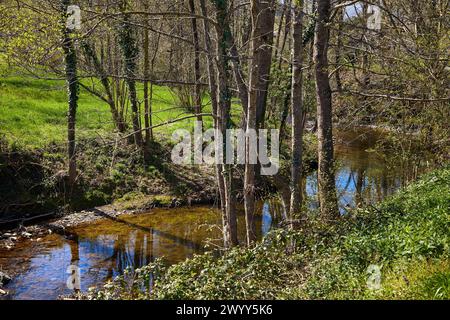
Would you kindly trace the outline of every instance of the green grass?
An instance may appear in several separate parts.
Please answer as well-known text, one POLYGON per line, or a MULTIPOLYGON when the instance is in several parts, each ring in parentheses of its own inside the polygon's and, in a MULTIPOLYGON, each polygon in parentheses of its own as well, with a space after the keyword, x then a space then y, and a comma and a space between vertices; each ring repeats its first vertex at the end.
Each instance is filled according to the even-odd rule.
POLYGON ((103 299, 117 298, 152 299, 450 299, 450 166, 427 175, 377 206, 359 210, 332 226, 324 224, 313 216, 302 230, 293 231, 275 230, 266 237, 264 241, 251 248, 235 248, 218 257, 211 253, 196 256, 182 263, 166 267, 159 261, 144 268, 135 275, 134 288, 120 278, 92 297, 103 299), (368 268, 371 264, 381 267, 381 286, 375 290, 368 287, 368 268), (141 290, 148 282, 150 273, 157 275, 152 294, 141 290))
MULTIPOLYGON (((0 134, 11 144, 29 149, 40 148, 52 143, 64 143, 66 136, 67 95, 64 81, 45 80, 15 76, 0 77, 0 134)), ((77 116, 77 138, 96 137, 96 136, 109 137, 114 128, 108 105, 81 88, 77 116)), ((187 111, 180 107, 176 97, 170 88, 162 86, 154 86, 153 105, 153 124, 155 125, 188 115, 187 111)), ((154 129, 154 134, 170 136, 175 129, 192 129, 194 118, 192 118, 154 129)), ((138 85, 138 93, 140 101, 144 100, 142 85, 138 85)), ((208 97, 204 97, 204 112, 209 112, 208 97)), ((204 117, 206 127, 211 127, 211 117, 204 117)))
MULTIPOLYGON (((0 80, 0 133, 4 135, 8 142, 27 148, 43 147, 51 143, 61 143, 65 141, 66 127, 67 100, 64 83, 59 81, 36 80, 14 77, 0 80)), ((97 134, 104 135, 107 131, 112 130, 111 117, 107 105, 100 102, 88 94, 81 92, 78 113, 78 127, 80 136, 97 134)))

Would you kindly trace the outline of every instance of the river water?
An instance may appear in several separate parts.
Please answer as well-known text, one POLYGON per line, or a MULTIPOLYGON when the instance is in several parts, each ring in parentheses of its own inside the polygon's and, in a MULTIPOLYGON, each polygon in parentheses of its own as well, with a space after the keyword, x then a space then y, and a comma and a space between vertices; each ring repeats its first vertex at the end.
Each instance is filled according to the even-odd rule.
MULTIPOLYGON (((207 206, 167 209, 155 209, 146 214, 122 216, 114 220, 106 219, 69 230, 72 236, 66 237, 55 234, 48 235, 38 242, 28 241, 20 243, 11 251, 0 250, 0 270, 15 270, 18 274, 6 288, 10 293, 11 299, 52 299, 74 292, 66 287, 71 265, 75 266, 79 272, 79 282, 83 291, 93 286, 99 285, 119 274, 127 267, 138 268, 161 256, 170 264, 182 261, 196 253, 211 249, 221 243, 220 214, 215 208, 207 206)), ((340 134, 336 149, 336 157, 338 164, 336 179, 341 213, 345 214, 347 210, 361 203, 375 203, 390 195, 401 186, 403 180, 398 171, 389 169, 383 159, 370 150, 377 136, 373 133, 351 132, 340 134)), ((281 217, 281 206, 275 201, 268 201, 259 204, 257 226, 260 237, 271 229, 281 217)), ((317 186, 317 179, 314 173, 309 175, 304 183, 304 191, 311 207, 317 206, 316 194, 317 186)), ((244 219, 241 209, 238 219, 239 238, 244 239, 244 219)))

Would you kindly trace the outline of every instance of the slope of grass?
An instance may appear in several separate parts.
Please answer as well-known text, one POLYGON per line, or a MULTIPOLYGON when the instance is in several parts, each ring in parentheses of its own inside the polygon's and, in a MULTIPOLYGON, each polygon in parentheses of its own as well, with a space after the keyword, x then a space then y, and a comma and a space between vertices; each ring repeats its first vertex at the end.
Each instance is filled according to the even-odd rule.
MULTIPOLYGON (((64 143, 66 136, 67 95, 64 81, 58 81, 28 78, 16 76, 0 77, 0 136, 4 136, 8 143, 19 147, 30 148, 40 148, 53 143, 64 143)), ((99 136, 104 137, 110 135, 114 128, 108 105, 99 99, 90 94, 85 89, 80 89, 79 107, 77 111, 77 137, 80 139, 99 136)), ((153 124, 156 125, 191 114, 177 102, 177 98, 169 87, 153 86, 153 124)), ((192 129, 194 119, 188 119, 153 130, 155 134, 170 136, 175 129, 192 129)), ((210 112, 208 97, 204 98, 204 112, 210 112)), ((143 92, 142 85, 138 85, 139 100, 143 101, 143 92)), ((211 127, 211 118, 205 117, 205 127, 211 127)))
MULTIPOLYGON (((42 147, 49 144, 64 142, 66 131, 66 94, 64 82, 26 79, 15 77, 0 80, 0 133, 4 135, 8 142, 27 148, 42 147)), ((79 135, 88 135, 103 134, 112 129, 111 118, 107 105, 100 102, 91 96, 81 91, 78 113, 78 123, 79 135)))
POLYGON ((251 248, 236 248, 219 257, 211 253, 197 256, 184 262, 167 268, 159 261, 144 268, 133 275, 134 282, 125 281, 120 277, 96 294, 91 294, 92 298, 108 299, 112 298, 135 299, 450 299, 450 266, 449 262, 450 246, 450 166, 429 174, 376 207, 359 210, 331 227, 323 224, 314 217, 300 230, 291 232, 276 230, 269 234, 264 241, 251 248), (380 286, 370 288, 368 269, 371 265, 379 266, 381 273, 380 286), (157 277, 153 291, 141 291, 148 285, 151 273, 157 277))
MULTIPOLYGON (((64 173, 67 168, 66 146, 67 124, 67 95, 65 81, 47 80, 21 76, 0 61, 0 216, 7 207, 8 217, 49 211, 65 205, 69 196, 64 185, 64 173)), ((132 193, 147 195, 161 194, 177 195, 195 191, 192 186, 178 181, 177 175, 184 175, 186 181, 209 177, 198 177, 197 170, 178 170, 175 175, 170 164, 171 135, 177 129, 193 130, 195 117, 159 127, 154 129, 155 141, 150 147, 152 158, 145 166, 143 157, 124 139, 117 141, 109 105, 81 88, 77 116, 77 164, 80 174, 77 179, 78 189, 72 194, 71 203, 72 209, 83 209, 87 207, 109 203, 120 198, 125 194, 132 193)), ((192 115, 179 101, 177 96, 171 88, 163 86, 153 86, 153 124, 155 125, 192 115)), ((210 112, 209 97, 205 95, 203 101, 205 114, 210 112)), ((204 125, 207 129, 212 126, 212 117, 203 117, 204 125)), ((143 85, 138 83, 138 99, 143 102, 143 85)), ((240 106, 234 105, 236 117, 239 117, 240 106)), ((128 109, 126 120, 130 123, 128 109)), ((211 173, 200 172, 206 176, 211 173)), ((205 182, 202 187, 208 188, 205 182)))

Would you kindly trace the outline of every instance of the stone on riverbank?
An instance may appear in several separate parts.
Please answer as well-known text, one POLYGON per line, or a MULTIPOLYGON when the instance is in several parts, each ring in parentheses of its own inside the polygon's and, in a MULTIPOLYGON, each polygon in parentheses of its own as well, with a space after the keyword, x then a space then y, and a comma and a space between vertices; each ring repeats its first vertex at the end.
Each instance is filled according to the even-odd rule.
POLYGON ((10 277, 6 274, 0 271, 0 288, 4 285, 5 285, 11 281, 11 277, 10 277))

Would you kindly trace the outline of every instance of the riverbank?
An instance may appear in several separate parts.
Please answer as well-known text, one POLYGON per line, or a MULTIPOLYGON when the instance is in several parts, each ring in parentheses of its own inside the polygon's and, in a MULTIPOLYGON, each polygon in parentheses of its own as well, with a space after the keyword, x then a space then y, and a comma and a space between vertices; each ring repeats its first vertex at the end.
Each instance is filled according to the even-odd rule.
MULTIPOLYGON (((0 154, 0 249, 12 250, 23 241, 38 241, 50 233, 66 234, 68 228, 90 223, 107 218, 115 218, 122 215, 147 212, 154 208, 170 208, 203 204, 210 204, 216 202, 216 190, 213 167, 205 166, 182 166, 173 164, 170 160, 171 146, 154 143, 151 148, 152 152, 151 164, 145 164, 141 156, 134 147, 123 141, 100 141, 96 139, 89 139, 80 142, 78 147, 79 157, 78 161, 79 171, 76 188, 70 192, 65 181, 64 146, 51 146, 37 150, 13 150, 9 148, 0 154), (111 143, 115 143, 116 148, 111 148, 111 143)), ((7 270, 10 274, 14 275, 14 270, 7 270)))
POLYGON ((151 144, 151 158, 146 164, 141 154, 132 146, 123 141, 107 141, 95 139, 88 139, 78 143, 78 175, 75 188, 70 189, 66 181, 64 145, 56 145, 33 151, 7 149, 0 153, 0 230, 10 227, 7 223, 32 224, 34 218, 52 218, 66 214, 113 203, 120 210, 144 210, 157 206, 174 206, 182 204, 211 203, 216 197, 213 167, 207 166, 174 165, 170 159, 171 145, 151 144))
MULTIPOLYGON (((108 205, 112 206, 115 211, 146 211, 155 207, 175 207, 183 205, 211 204, 219 202, 213 165, 176 165, 171 161, 172 142, 162 143, 153 142, 149 148, 150 158, 145 160, 136 148, 122 139, 108 140, 97 138, 90 138, 79 141, 77 145, 77 156, 78 174, 74 188, 70 188, 67 181, 65 144, 49 145, 42 149, 28 150, 0 144, 0 231, 11 230, 18 226, 30 226, 81 211, 106 206, 106 211, 111 211, 108 205)), ((305 136, 306 146, 304 152, 304 173, 310 173, 317 168, 316 139, 312 134, 305 136)), ((269 179, 262 179, 258 191, 259 195, 273 192, 277 189, 269 179)), ((289 177, 289 164, 282 159, 280 172, 283 182, 289 177)), ((242 189, 240 178, 236 172, 236 189, 242 189)), ((241 199, 243 193, 237 193, 236 198, 241 199)), ((283 144, 281 152, 285 151, 288 146, 283 144)))
MULTIPOLYGON (((171 146, 170 136, 175 129, 193 127, 190 118, 153 129, 154 141, 149 148, 151 153, 147 163, 131 143, 115 130, 109 106, 103 101, 81 89, 78 103, 77 120, 77 153, 78 175, 75 188, 71 190, 67 184, 67 152, 66 93, 63 89, 64 81, 37 79, 25 76, 0 61, 0 160, 0 230, 12 228, 8 222, 33 224, 69 213, 119 202, 125 203, 137 210, 141 207, 153 206, 152 199, 158 197, 164 202, 202 203, 215 201, 214 169, 205 167, 174 166, 170 160, 171 146)), ((171 87, 154 85, 153 89, 152 110, 155 114, 152 124, 157 125, 191 113, 182 106, 171 87)), ((143 87, 139 83, 137 87, 139 99, 143 99, 143 87)), ((210 125, 209 118, 204 118, 205 126, 210 125)))
POLYGON ((377 205, 355 210, 333 226, 325 225, 311 215, 303 229, 290 232, 275 229, 263 241, 252 248, 236 248, 219 257, 212 254, 204 254, 166 268, 159 260, 134 274, 134 285, 118 280, 105 286, 100 292, 92 293, 88 298, 97 299, 393 299, 450 299, 450 235, 449 231, 450 193, 450 168, 446 167, 426 175, 416 182, 377 205), (148 278, 150 273, 157 276, 151 293, 136 289, 148 287, 148 278))
MULTIPOLYGON (((187 206, 211 203, 209 199, 198 199, 194 202, 186 203, 184 199, 179 199, 168 196, 141 196, 139 197, 133 197, 128 200, 123 200, 117 201, 110 205, 101 206, 76 212, 65 214, 59 217, 52 218, 47 216, 43 218, 44 221, 26 226, 21 225, 20 227, 0 231, 0 249, 13 250, 16 245, 25 241, 40 242, 42 238, 50 234, 55 233, 64 236, 71 236, 71 228, 87 225, 102 220, 109 219, 113 220, 125 215, 137 215, 150 212, 152 209, 161 208, 174 208, 182 206, 187 206)), ((14 270, 10 270, 10 274, 14 274, 14 270)))

